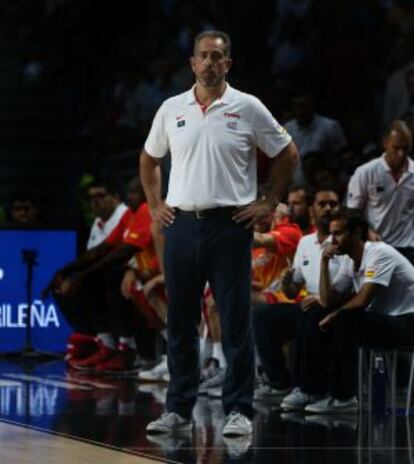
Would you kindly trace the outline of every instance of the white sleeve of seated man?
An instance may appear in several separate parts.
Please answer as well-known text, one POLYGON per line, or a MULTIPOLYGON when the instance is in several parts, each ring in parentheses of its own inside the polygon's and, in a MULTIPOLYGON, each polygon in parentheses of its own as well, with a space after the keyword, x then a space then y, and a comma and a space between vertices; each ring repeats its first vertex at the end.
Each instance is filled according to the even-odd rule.
POLYGON ((384 286, 389 286, 395 269, 395 264, 391 257, 386 254, 380 249, 378 247, 375 249, 371 249, 366 257, 365 263, 364 276, 361 284, 369 283, 373 283, 378 284, 384 286))
POLYGON ((293 281, 298 284, 302 284, 302 286, 305 282, 305 280, 302 272, 303 252, 304 247, 303 245, 303 241, 302 238, 299 242, 294 258, 293 267, 294 272, 293 275, 293 281))

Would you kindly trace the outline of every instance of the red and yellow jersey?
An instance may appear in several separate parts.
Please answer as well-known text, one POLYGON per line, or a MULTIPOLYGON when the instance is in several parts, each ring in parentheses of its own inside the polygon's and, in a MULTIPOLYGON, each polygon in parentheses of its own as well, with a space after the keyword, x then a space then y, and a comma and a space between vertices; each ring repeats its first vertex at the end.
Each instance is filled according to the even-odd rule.
POLYGON ((105 242, 111 245, 117 245, 123 243, 123 238, 125 231, 129 224, 132 220, 134 216, 134 212, 128 208, 125 212, 116 226, 105 240, 105 242))
POLYGON ((144 274, 146 273, 151 274, 152 271, 159 271, 159 265, 154 246, 151 228, 152 219, 150 213, 149 208, 147 203, 143 203, 134 214, 124 231, 122 239, 123 243, 135 246, 139 249, 134 258, 134 267, 144 274))
POLYGON ((256 248, 252 250, 252 281, 265 292, 273 294, 275 300, 279 302, 290 302, 281 289, 281 282, 280 278, 283 272, 289 265, 289 261, 293 263, 293 258, 299 241, 302 236, 302 233, 298 225, 290 223, 286 221, 275 226, 275 228, 268 233, 274 237, 276 246, 276 252, 270 251, 264 248, 256 248))

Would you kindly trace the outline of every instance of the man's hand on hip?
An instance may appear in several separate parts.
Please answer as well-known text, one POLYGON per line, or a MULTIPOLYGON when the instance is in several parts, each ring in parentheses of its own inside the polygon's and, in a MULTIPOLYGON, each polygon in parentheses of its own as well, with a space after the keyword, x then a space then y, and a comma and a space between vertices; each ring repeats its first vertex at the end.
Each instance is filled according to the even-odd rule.
POLYGON ((159 223, 162 226, 167 227, 173 224, 175 220, 175 214, 174 209, 170 207, 165 203, 163 202, 160 206, 152 210, 151 213, 152 216, 154 221, 159 223))
POLYGON ((258 200, 250 204, 239 208, 238 207, 232 218, 237 223, 245 223, 245 228, 249 228, 254 226, 257 223, 265 219, 274 214, 275 209, 277 205, 273 204, 266 200, 258 200))

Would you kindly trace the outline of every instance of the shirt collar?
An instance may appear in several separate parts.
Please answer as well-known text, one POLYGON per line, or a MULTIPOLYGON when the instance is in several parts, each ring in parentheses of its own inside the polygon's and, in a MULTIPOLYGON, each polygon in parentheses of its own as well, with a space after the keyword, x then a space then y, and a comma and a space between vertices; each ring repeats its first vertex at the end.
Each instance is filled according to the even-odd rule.
MULTIPOLYGON (((383 153, 380 159, 380 162, 386 172, 391 172, 391 169, 385 159, 385 153, 383 153)), ((408 159, 408 163, 407 170, 404 172, 408 172, 414 174, 414 161, 410 158, 408 156, 407 161, 408 159)))
MULTIPOLYGON (((234 90, 226 81, 226 87, 224 92, 222 96, 216 100, 215 100, 214 104, 221 104, 219 103, 228 104, 232 100, 234 92, 234 90)), ((188 105, 194 104, 198 104, 197 100, 195 96, 195 83, 187 93, 187 101, 188 105)))

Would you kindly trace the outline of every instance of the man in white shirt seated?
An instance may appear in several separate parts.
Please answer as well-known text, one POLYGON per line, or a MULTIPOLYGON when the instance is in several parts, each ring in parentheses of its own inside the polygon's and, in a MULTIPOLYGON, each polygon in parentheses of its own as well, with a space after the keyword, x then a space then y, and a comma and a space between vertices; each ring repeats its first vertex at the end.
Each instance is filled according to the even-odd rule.
POLYGON ((313 362, 323 363, 330 371, 324 386, 323 399, 305 407, 305 412, 320 413, 343 412, 356 412, 358 408, 356 389, 357 350, 359 345, 376 346, 393 348, 413 342, 414 324, 414 268, 407 259, 392 247, 382 242, 368 242, 368 223, 359 213, 351 210, 346 210, 333 217, 330 227, 332 245, 323 252, 321 263, 320 292, 321 302, 328 308, 336 308, 317 323, 309 319, 308 329, 302 341, 309 351, 309 358, 312 362, 313 347, 321 341, 328 356, 313 362), (331 284, 329 275, 327 271, 330 260, 336 256, 345 254, 352 258, 354 265, 347 271, 352 277, 356 294, 346 302, 338 305, 337 296, 331 284))
MULTIPOLYGON (((306 235, 300 240, 294 258, 293 268, 287 271, 282 282, 282 290, 288 298, 292 299, 291 303, 264 304, 255 306, 252 312, 255 341, 262 368, 268 379, 266 384, 256 389, 254 400, 279 404, 283 397, 292 387, 297 387, 299 382, 287 367, 283 348, 286 343, 294 339, 300 326, 303 312, 307 312, 312 308, 320 308, 319 291, 319 282, 321 255, 324 248, 328 245, 329 225, 333 213, 338 212, 340 201, 338 194, 331 187, 319 187, 312 194, 310 212, 314 220, 316 229, 314 233, 306 235), (297 301, 295 305, 293 298, 297 301)), ((330 270, 335 287, 339 293, 348 294, 352 284, 344 272, 349 266, 349 257, 337 256, 330 264, 330 270)), ((315 398, 297 393, 294 398, 295 402, 307 403, 315 398)), ((294 357, 294 365, 299 364, 305 355, 297 350, 294 357)))
POLYGON ((88 185, 87 190, 87 196, 90 203, 91 211, 95 218, 92 226, 90 232, 86 247, 88 250, 100 244, 108 237, 118 224, 122 217, 128 209, 126 205, 120 201, 120 196, 116 187, 109 181, 102 179, 97 179, 88 185))

